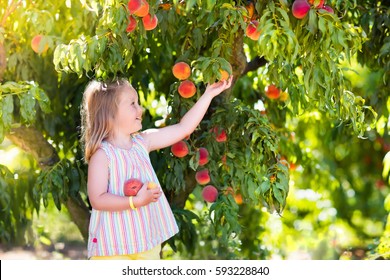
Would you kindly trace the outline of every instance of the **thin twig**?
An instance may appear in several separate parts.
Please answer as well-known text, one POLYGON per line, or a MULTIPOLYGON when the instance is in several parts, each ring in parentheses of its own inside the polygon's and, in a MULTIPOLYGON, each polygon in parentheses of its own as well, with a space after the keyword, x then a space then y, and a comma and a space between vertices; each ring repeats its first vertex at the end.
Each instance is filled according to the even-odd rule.
POLYGON ((21 0, 17 2, 15 2, 12 0, 12 2, 10 4, 7 8, 1 21, 0 26, 2 27, 6 26, 5 25, 6 20, 8 17, 22 2, 21 0))

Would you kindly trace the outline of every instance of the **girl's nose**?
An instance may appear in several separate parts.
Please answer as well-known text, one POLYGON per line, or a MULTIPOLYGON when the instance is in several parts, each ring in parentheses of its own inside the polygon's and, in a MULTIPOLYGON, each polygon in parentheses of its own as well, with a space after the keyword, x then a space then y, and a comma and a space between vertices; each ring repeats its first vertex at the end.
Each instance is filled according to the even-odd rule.
POLYGON ((138 104, 137 109, 138 113, 143 113, 144 109, 140 104, 138 104))

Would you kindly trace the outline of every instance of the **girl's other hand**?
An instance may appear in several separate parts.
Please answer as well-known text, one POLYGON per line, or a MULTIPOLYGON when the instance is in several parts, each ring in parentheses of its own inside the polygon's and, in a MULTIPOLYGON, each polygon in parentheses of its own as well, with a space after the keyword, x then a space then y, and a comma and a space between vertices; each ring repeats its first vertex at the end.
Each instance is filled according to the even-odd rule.
POLYGON ((221 81, 211 84, 207 85, 206 89, 204 94, 209 94, 213 96, 214 97, 218 95, 225 90, 229 88, 231 88, 230 87, 232 83, 233 77, 232 74, 228 80, 221 81))
POLYGON ((147 189, 148 183, 145 183, 134 198, 133 199, 134 204, 136 208, 138 208, 142 206, 144 206, 152 202, 156 202, 160 197, 162 194, 162 192, 159 187, 158 187, 151 189, 147 189))

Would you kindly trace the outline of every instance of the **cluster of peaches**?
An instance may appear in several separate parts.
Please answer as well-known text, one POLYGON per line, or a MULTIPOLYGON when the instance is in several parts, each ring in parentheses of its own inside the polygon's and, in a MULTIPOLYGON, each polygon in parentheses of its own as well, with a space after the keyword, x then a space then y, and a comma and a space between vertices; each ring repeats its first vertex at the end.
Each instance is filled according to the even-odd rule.
MULTIPOLYGON (((292 12, 293 16, 299 19, 303 19, 308 13, 312 5, 314 8, 323 10, 333 14, 334 10, 329 6, 325 4, 325 0, 295 0, 292 6, 292 12)), ((261 34, 261 30, 259 28, 259 23, 256 19, 254 12, 254 5, 251 1, 246 7, 248 14, 249 23, 246 28, 245 33, 247 37, 257 42, 261 34)))
POLYGON ((172 71, 173 75, 178 79, 181 81, 181 82, 178 88, 178 91, 181 97, 186 98, 190 98, 195 95, 196 91, 196 87, 195 85, 189 78, 191 75, 191 69, 189 65, 187 63, 183 62, 178 62, 173 66, 172 71))
POLYGON ((321 9, 326 11, 330 13, 334 13, 333 9, 329 6, 325 4, 325 0, 295 0, 292 6, 292 13, 295 17, 299 19, 303 19, 308 13, 311 7, 311 5, 315 7, 317 9, 321 9))
MULTIPOLYGON (((202 169, 197 171, 195 177, 198 184, 202 185, 206 185, 202 191, 202 196, 205 201, 210 202, 214 202, 218 196, 218 189, 212 185, 207 185, 210 181, 209 169, 202 167, 207 164, 209 160, 209 154, 207 148, 202 147, 197 150, 199 160, 197 165, 204 169, 202 169)), ((172 72, 175 78, 181 81, 178 90, 179 95, 184 98, 190 98, 196 94, 196 85, 189 79, 191 75, 191 67, 185 62, 177 62, 172 68, 172 72)), ((171 151, 174 156, 182 158, 189 154, 189 149, 187 141, 189 138, 180 141, 171 146, 171 151)), ((215 137, 216 142, 225 142, 227 139, 226 131, 215 126, 211 131, 215 137)), ((219 71, 221 81, 227 80, 229 77, 228 71, 221 69, 219 71)), ((231 73, 233 68, 229 65, 231 73)))
MULTIPOLYGON (((197 151, 198 165, 201 168, 196 172, 195 177, 196 180, 199 185, 206 185, 202 191, 202 196, 204 200, 208 202, 213 202, 217 200, 218 194, 218 190, 214 185, 209 184, 211 180, 210 176, 209 171, 205 166, 209 161, 209 154, 208 150, 204 147, 200 147, 197 151)), ((186 139, 185 139, 178 142, 171 146, 171 151, 173 155, 179 158, 183 158, 189 154, 189 148, 186 139)), ((211 131, 213 134, 217 142, 223 142, 227 141, 227 136, 225 130, 218 127, 214 127, 211 131)))
MULTIPOLYGON (((174 77, 181 81, 178 90, 179 95, 184 98, 190 98, 194 96, 197 90, 195 84, 190 80, 189 79, 191 75, 191 67, 185 62, 177 62, 172 68, 172 72, 174 76, 174 77)), ((228 79, 229 78, 229 74, 226 70, 220 69, 220 81, 224 81, 228 79)), ((231 64, 230 67, 230 71, 232 72, 231 64)))
POLYGON ((151 16, 149 9, 149 3, 145 0, 130 0, 128 3, 128 9, 130 13, 129 19, 129 23, 126 29, 126 31, 130 33, 134 31, 136 28, 138 23, 137 18, 138 17, 142 19, 142 23, 144 27, 144 29, 148 31, 151 30, 155 29, 158 23, 158 19, 156 15, 151 16))

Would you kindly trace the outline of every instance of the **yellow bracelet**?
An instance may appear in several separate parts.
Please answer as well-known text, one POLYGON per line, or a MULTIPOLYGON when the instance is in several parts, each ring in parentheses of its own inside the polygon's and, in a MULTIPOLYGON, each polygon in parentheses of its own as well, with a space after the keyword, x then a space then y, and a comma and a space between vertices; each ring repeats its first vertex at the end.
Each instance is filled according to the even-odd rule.
POLYGON ((135 210, 136 208, 134 205, 133 200, 133 196, 129 196, 129 204, 132 210, 135 210))

